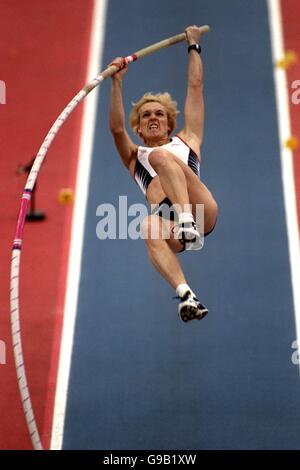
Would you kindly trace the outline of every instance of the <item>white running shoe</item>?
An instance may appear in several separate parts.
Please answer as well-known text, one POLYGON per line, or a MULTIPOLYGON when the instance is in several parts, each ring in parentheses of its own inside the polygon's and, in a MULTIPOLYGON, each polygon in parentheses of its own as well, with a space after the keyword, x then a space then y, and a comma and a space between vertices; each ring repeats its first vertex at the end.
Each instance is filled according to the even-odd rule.
POLYGON ((208 312, 208 309, 202 305, 194 294, 189 290, 188 290, 183 297, 180 298, 180 302, 178 308, 178 312, 179 316, 183 322, 187 322, 196 319, 200 320, 206 316, 208 312))
POLYGON ((185 246, 185 250, 199 250, 203 248, 204 242, 204 238, 200 234, 194 221, 189 222, 185 222, 177 225, 173 227, 174 237, 177 239, 185 246))

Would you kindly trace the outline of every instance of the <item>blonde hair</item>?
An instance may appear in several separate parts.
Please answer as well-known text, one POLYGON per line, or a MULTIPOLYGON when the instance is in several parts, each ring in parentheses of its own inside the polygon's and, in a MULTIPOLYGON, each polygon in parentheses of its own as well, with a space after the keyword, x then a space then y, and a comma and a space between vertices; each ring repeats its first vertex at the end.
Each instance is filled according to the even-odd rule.
POLYGON ((171 134, 176 127, 176 118, 179 111, 177 111, 177 102, 173 100, 170 94, 166 92, 164 93, 153 94, 152 92, 147 92, 142 96, 138 102, 132 103, 133 107, 130 114, 130 125, 132 129, 135 133, 141 137, 138 131, 140 120, 139 111, 142 106, 146 103, 151 102, 157 102, 161 104, 166 110, 168 118, 168 121, 170 128, 169 134, 171 134))

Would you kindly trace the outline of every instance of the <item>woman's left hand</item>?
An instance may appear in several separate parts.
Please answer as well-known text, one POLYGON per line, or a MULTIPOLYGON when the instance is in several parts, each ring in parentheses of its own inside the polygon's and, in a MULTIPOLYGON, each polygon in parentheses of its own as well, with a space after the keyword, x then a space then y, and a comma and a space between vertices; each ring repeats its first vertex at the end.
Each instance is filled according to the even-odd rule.
POLYGON ((194 44, 198 44, 200 40, 201 32, 200 28, 195 25, 191 26, 190 26, 185 29, 186 39, 189 45, 194 44))

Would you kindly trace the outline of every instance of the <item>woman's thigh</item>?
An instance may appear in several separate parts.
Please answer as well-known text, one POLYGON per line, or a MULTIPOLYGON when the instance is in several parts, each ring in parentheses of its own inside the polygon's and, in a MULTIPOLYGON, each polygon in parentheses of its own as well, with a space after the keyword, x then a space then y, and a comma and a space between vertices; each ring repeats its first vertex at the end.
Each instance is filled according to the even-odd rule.
POLYGON ((204 233, 209 232, 214 226, 216 222, 218 209, 217 204, 212 194, 206 186, 191 169, 191 168, 182 161, 174 155, 172 156, 182 169, 185 175, 189 197, 190 204, 192 204, 192 208, 193 214, 196 220, 197 209, 197 205, 203 204, 204 208, 204 233))
MULTIPOLYGON (((213 229, 216 222, 218 209, 216 201, 214 199, 212 194, 206 186, 191 169, 191 168, 173 154, 169 152, 169 156, 176 161, 183 171, 186 179, 189 201, 192 206, 192 211, 196 221, 197 209, 197 205, 203 204, 204 208, 204 232, 206 233, 213 229)), ((151 204, 160 202, 166 196, 160 184, 159 176, 157 175, 150 184, 147 193, 147 198, 150 203, 151 204)), ((201 214, 201 210, 197 213, 201 214)))

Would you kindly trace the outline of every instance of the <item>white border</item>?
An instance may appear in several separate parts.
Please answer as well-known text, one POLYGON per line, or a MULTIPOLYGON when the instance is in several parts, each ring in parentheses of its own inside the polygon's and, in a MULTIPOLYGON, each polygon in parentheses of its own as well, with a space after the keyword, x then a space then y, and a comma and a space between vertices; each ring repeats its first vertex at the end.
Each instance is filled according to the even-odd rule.
MULTIPOLYGON (((300 333, 300 245, 297 214, 297 206, 294 175, 293 164, 293 154, 291 150, 284 147, 284 143, 291 135, 291 129, 289 109, 289 99, 287 79, 286 73, 284 69, 274 67, 274 76, 280 144, 281 167, 287 230, 292 285, 297 339, 300 348, 300 333)), ((274 64, 284 56, 284 46, 280 0, 267 0, 268 5, 273 61, 274 64)), ((284 303, 282 306, 282 315, 285 316, 284 303)), ((295 339, 291 337, 291 346, 295 339)))
MULTIPOLYGON (((63 327, 55 400, 50 450, 58 450, 62 449, 65 416, 73 343, 74 331, 76 316, 81 264, 84 229, 92 155, 94 134, 96 121, 96 110, 98 99, 98 93, 94 91, 86 98, 84 104, 79 155, 79 162, 77 171, 76 194, 81 196, 75 198, 71 235, 71 241, 69 257, 63 327)), ((99 72, 102 60, 107 6, 107 0, 94 0, 94 4, 90 43, 90 54, 86 82, 90 82, 92 76, 96 76, 99 72)))

